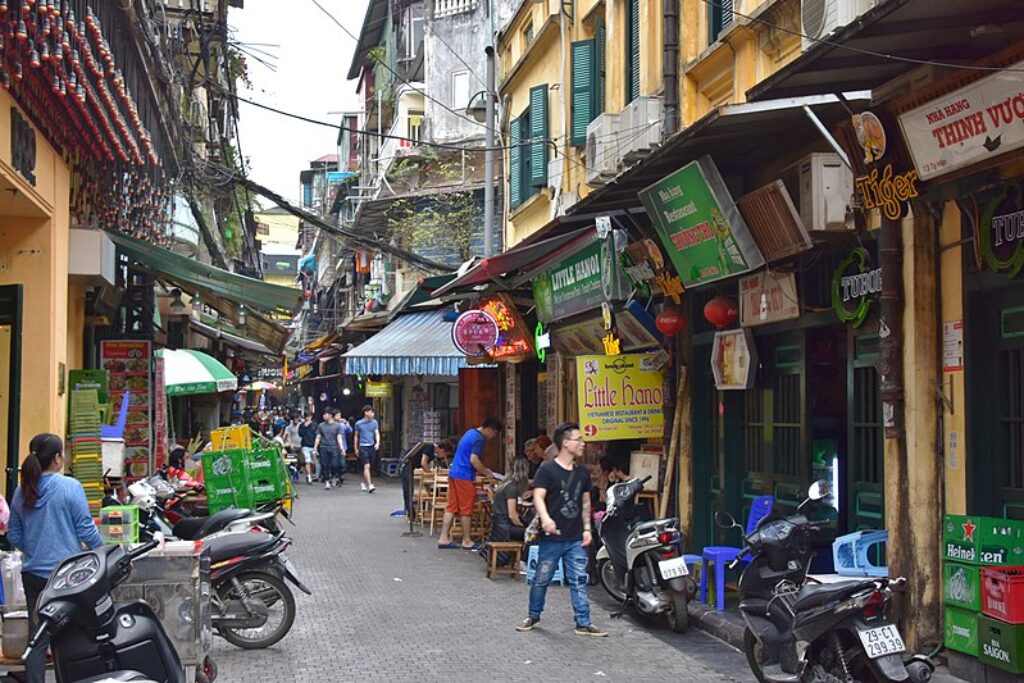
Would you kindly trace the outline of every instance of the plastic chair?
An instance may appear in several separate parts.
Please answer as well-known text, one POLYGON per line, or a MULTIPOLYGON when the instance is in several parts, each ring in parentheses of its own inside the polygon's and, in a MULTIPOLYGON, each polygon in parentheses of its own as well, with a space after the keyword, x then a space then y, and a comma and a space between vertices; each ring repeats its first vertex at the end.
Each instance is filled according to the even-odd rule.
POLYGON ((113 425, 101 425, 100 430, 101 438, 106 439, 121 439, 125 429, 131 393, 130 391, 125 391, 123 397, 117 422, 113 425))
MULTIPOLYGON (((700 579, 700 601, 707 604, 708 578, 713 564, 716 595, 716 611, 725 611, 725 575, 726 565, 736 559, 742 551, 742 547, 710 546, 703 548, 702 553, 703 562, 700 579)), ((774 496, 769 495, 755 498, 752 503, 749 513, 746 528, 747 535, 753 532, 762 519, 770 513, 774 505, 774 496)), ((749 563, 751 558, 747 555, 741 560, 744 564, 749 563)))

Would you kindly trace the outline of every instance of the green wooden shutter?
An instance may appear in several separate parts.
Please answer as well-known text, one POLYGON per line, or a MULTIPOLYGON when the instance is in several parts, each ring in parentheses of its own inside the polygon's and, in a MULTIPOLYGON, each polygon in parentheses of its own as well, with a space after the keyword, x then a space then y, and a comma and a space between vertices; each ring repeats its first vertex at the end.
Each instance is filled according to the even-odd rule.
POLYGON ((605 112, 606 73, 606 36, 605 23, 603 19, 598 19, 595 23, 595 46, 594 53, 595 75, 595 96, 594 117, 605 112))
POLYGON ((628 14, 627 67, 627 79, 626 100, 627 104, 640 96, 640 21, 639 0, 629 0, 628 14))
POLYGON ((733 17, 733 0, 716 0, 716 2, 708 5, 708 11, 709 45, 715 42, 724 30, 732 23, 733 17))
POLYGON ((595 117, 594 105, 596 92, 594 80, 594 62, 595 40, 586 40, 572 43, 571 48, 571 56, 572 60, 571 71, 572 88, 571 93, 571 143, 578 146, 585 145, 586 141, 587 126, 595 117))
POLYGON ((530 183, 534 186, 545 186, 547 182, 547 170, 548 150, 547 139, 549 134, 548 125, 548 88, 547 83, 530 89, 530 136, 533 140, 530 146, 530 183))
POLYGON ((521 184, 522 171, 521 167, 522 153, 520 146, 521 139, 520 118, 515 118, 510 123, 510 147, 509 151, 510 167, 508 179, 509 189, 509 203, 511 208, 518 207, 522 203, 521 184))
POLYGON ((529 107, 527 107, 519 117, 520 124, 521 146, 521 169, 518 181, 520 190, 521 202, 524 202, 534 194, 534 190, 531 184, 532 152, 532 145, 529 141, 531 136, 530 120, 531 116, 529 107))

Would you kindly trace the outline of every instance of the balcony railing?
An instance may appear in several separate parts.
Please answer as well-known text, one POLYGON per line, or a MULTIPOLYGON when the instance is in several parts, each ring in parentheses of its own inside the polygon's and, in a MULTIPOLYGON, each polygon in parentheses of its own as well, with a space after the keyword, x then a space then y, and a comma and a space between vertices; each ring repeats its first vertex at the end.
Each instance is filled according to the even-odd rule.
POLYGON ((434 19, 475 11, 477 7, 477 0, 434 0, 434 19))

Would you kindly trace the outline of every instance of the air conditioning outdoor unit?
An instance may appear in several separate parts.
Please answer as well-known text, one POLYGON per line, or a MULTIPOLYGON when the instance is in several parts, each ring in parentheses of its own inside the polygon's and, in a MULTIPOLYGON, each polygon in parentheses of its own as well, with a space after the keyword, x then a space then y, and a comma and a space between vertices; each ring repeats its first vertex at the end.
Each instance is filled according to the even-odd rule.
POLYGON ((586 160, 587 181, 589 185, 602 185, 615 176, 619 157, 619 141, 620 115, 606 113, 598 116, 587 126, 586 160))
POLYGON ((565 164, 564 156, 560 156, 549 159, 547 167, 547 187, 557 192, 561 188, 565 164))
POLYGON ((834 153, 812 153, 782 173, 782 179, 793 200, 805 228, 812 233, 849 230, 854 228, 850 206, 853 190, 853 174, 834 153))
POLYGON ((850 23, 877 4, 877 0, 802 0, 801 10, 803 41, 803 51, 807 50, 836 30, 850 23))
POLYGON ((625 163, 632 163, 648 155, 652 149, 660 144, 663 118, 663 101, 661 97, 649 96, 642 96, 635 99, 627 105, 620 115, 619 137, 620 143, 620 153, 625 163))

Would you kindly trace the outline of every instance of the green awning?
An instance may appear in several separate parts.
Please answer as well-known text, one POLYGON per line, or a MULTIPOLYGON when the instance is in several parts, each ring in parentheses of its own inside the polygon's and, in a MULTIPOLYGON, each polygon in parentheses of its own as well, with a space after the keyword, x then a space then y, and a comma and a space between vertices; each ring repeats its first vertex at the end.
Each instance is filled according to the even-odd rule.
POLYGON ((137 239, 115 232, 107 232, 108 236, 114 241, 120 251, 154 273, 178 282, 187 283, 206 290, 216 295, 238 303, 266 310, 283 310, 294 312, 302 305, 302 292, 298 289, 276 285, 240 275, 208 265, 137 239))
POLYGON ((216 359, 200 351, 188 349, 164 349, 157 352, 164 358, 165 393, 168 397, 217 393, 223 391, 234 391, 237 387, 237 378, 231 371, 216 359))

